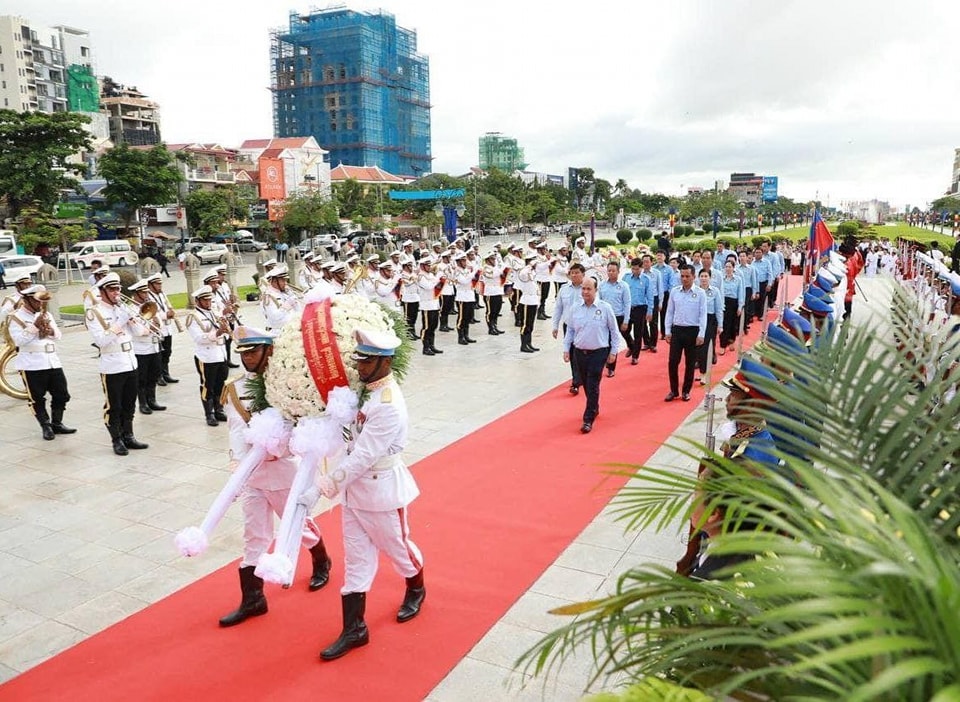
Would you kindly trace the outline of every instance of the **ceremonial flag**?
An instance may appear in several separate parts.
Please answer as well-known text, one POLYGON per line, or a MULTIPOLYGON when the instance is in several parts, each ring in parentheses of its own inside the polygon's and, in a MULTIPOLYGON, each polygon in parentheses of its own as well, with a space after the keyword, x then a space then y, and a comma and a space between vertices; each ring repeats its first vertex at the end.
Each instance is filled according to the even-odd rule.
POLYGON ((815 266, 819 258, 836 248, 835 240, 825 224, 819 212, 816 210, 811 225, 808 246, 808 256, 813 260, 812 262, 815 266))

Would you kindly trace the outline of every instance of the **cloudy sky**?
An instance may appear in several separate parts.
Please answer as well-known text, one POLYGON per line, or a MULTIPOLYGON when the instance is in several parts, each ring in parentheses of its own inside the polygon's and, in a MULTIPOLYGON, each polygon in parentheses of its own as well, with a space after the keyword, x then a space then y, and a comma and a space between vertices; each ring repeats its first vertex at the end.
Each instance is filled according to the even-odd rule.
MULTIPOLYGON (((950 183, 954 149, 960 146, 960 57, 955 44, 960 25, 960 3, 937 0, 777 0, 615 1, 560 3, 543 0, 491 0, 442 3, 437 0, 381 0, 380 4, 350 3, 351 9, 391 11, 400 25, 418 31, 419 50, 430 58, 434 171, 460 173, 478 162, 477 139, 485 131, 499 131, 519 139, 532 169, 565 175, 568 166, 588 166, 613 183, 620 177, 641 190, 680 194, 693 185, 709 187, 734 171, 751 171, 780 177, 780 193, 801 201, 818 197, 834 206, 845 200, 878 198, 898 205, 922 205, 943 194, 950 183)), ((145 4, 119 0, 5 0, 0 12, 24 16, 36 24, 66 24, 91 31, 98 72, 144 91, 161 104, 162 133, 166 142, 214 141, 233 147, 245 139, 270 136, 269 29, 287 26, 289 9, 304 11, 312 6, 257 0, 173 0, 145 4)))

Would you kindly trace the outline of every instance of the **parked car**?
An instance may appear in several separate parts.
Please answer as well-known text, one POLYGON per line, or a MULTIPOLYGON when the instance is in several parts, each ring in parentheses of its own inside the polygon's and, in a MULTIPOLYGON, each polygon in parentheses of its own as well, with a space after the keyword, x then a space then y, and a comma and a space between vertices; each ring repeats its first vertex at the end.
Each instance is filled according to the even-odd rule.
POLYGON ((375 249, 387 249, 393 247, 392 238, 389 234, 359 231, 351 235, 348 240, 355 248, 357 251, 362 252, 363 248, 368 242, 372 244, 375 249))
POLYGON ((32 255, 14 255, 10 256, 0 256, 0 264, 2 264, 5 270, 4 277, 9 285, 14 279, 25 273, 29 274, 35 282, 37 279, 37 275, 44 262, 41 257, 32 255))
POLYGON ((267 243, 262 242, 251 239, 242 239, 237 242, 238 249, 242 252, 258 252, 267 248, 267 243))
POLYGON ((224 244, 208 243, 195 248, 192 253, 199 258, 201 263, 226 263, 226 257, 229 252, 228 246, 224 244))

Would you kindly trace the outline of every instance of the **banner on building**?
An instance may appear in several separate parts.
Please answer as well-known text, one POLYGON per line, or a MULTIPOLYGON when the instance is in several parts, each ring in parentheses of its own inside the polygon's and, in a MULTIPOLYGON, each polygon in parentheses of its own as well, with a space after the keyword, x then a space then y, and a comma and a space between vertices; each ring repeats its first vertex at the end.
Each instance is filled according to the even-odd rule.
POLYGON ((271 159, 261 158, 259 161, 260 198, 267 200, 284 200, 286 196, 283 171, 283 162, 278 159, 271 159))
POLYGON ((282 219, 285 211, 285 200, 273 200, 268 202, 268 220, 274 222, 282 219))
POLYGON ((777 202, 778 196, 778 177, 774 176, 764 176, 762 182, 762 201, 765 203, 773 203, 777 202))

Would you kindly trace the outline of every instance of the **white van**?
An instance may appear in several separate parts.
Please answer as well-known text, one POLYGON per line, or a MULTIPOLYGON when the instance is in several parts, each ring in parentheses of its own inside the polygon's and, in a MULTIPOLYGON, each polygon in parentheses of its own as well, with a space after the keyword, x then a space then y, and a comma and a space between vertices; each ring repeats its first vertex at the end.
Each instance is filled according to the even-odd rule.
POLYGON ((15 232, 12 230, 0 230, 0 256, 9 255, 16 255, 18 252, 16 243, 15 232))
POLYGON ((137 254, 126 240, 120 239, 116 240, 104 240, 80 242, 73 244, 66 254, 61 253, 58 266, 65 266, 64 256, 70 265, 83 269, 89 267, 92 261, 99 260, 104 264, 110 266, 116 266, 135 265, 139 259, 137 254))

